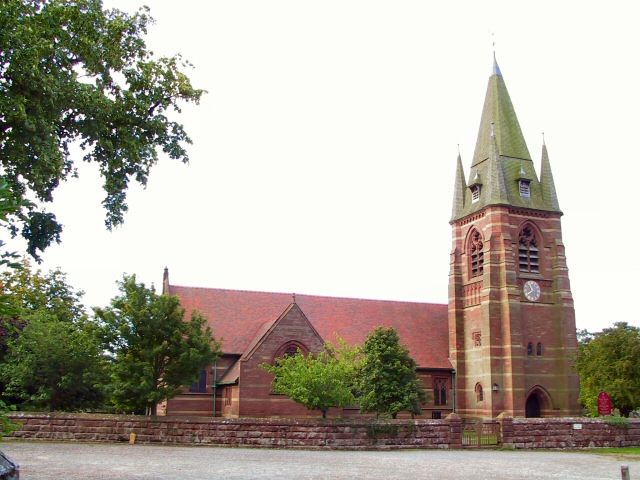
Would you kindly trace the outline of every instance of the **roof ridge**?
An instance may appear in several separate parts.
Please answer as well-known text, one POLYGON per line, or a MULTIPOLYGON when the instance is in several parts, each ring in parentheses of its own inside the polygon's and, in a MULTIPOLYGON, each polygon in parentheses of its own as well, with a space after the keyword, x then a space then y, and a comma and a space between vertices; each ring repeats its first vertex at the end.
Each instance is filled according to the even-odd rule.
MULTIPOLYGON (((313 294, 295 293, 296 299, 307 297, 342 300, 368 301, 375 302, 396 303, 422 305, 447 305, 447 303, 433 302, 410 300, 402 300, 384 299, 342 296, 324 295, 313 294)), ((170 284, 170 287, 184 288, 198 290, 207 290, 223 292, 250 293, 258 294, 275 295, 291 296, 293 293, 283 292, 258 290, 236 289, 209 287, 201 287, 182 285, 178 285, 170 284)))

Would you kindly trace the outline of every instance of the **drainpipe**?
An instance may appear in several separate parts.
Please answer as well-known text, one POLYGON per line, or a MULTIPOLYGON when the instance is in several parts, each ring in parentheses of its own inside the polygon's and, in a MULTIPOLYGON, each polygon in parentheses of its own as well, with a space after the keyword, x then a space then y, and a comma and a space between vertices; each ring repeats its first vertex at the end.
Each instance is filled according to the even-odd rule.
POLYGON ((213 417, 216 417, 216 404, 217 382, 217 360, 215 360, 213 368, 213 380, 212 384, 213 402, 213 417))
POLYGON ((457 412, 456 411, 456 373, 455 369, 452 373, 452 384, 453 396, 452 394, 453 400, 453 413, 457 412))

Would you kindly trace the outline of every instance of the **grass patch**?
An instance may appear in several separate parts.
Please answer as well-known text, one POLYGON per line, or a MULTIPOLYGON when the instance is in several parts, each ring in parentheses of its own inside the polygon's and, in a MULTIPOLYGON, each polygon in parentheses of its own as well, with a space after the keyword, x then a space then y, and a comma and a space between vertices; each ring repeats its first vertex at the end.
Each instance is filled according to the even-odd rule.
POLYGON ((629 456, 640 457, 640 446, 636 447, 606 447, 586 450, 590 453, 602 454, 607 455, 622 455, 629 456))

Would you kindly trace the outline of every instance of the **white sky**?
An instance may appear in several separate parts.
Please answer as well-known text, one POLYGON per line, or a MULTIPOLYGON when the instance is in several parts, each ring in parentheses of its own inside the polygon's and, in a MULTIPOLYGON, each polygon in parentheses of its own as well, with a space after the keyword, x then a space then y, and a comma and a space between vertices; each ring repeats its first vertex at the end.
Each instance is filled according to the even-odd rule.
MULTIPOLYGON (((538 173, 542 130, 545 134, 561 207, 564 212, 563 230, 578 327, 598 330, 620 320, 640 325, 634 299, 640 268, 638 249, 638 152, 640 85, 638 12, 633 2, 484 1, 452 2, 346 0, 156 1, 147 1, 157 22, 147 41, 158 54, 181 53, 196 66, 190 75, 195 85, 208 91, 200 106, 186 107, 180 118, 193 140, 188 166, 163 158, 153 171, 146 191, 134 186, 129 192, 130 209, 123 227, 107 233, 100 204, 103 197, 95 169, 83 166, 80 180, 71 180, 58 189, 53 209, 65 226, 62 244, 45 251, 43 268, 61 266, 74 286, 86 290, 86 304, 104 306, 117 292, 115 283, 125 271, 160 288, 163 268, 168 265, 172 284, 224 288, 446 303, 451 242, 449 220, 458 143, 468 176, 491 64, 491 32, 495 32, 497 57, 538 173)), ((136 0, 112 0, 105 3, 131 12, 142 3, 136 0)))

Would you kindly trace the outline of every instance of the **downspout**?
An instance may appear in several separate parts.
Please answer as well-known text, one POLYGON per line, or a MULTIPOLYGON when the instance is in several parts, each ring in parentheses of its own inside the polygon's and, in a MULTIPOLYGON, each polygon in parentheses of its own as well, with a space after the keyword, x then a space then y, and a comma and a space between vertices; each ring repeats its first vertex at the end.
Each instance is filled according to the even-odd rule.
POLYGON ((216 417, 216 405, 217 383, 217 358, 214 363, 213 370, 213 380, 212 384, 213 400, 213 417, 216 417))
POLYGON ((452 373, 452 377, 453 403, 453 413, 457 412, 456 411, 456 372, 454 369, 452 373))

